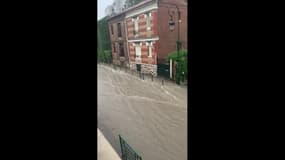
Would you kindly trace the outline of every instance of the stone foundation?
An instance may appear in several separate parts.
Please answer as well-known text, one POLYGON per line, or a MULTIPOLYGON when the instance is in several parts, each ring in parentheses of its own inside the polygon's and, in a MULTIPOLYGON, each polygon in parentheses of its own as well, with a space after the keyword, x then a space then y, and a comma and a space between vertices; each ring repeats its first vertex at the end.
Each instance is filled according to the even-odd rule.
MULTIPOLYGON (((157 65, 147 64, 141 64, 141 73, 148 74, 153 74, 156 78, 157 74, 157 65)), ((132 63, 131 61, 130 68, 132 70, 137 70, 136 63, 132 63)))
POLYGON ((120 61, 118 60, 113 59, 113 64, 118 65, 120 65, 120 61))
POLYGON ((137 70, 136 65, 136 63, 132 63, 131 61, 130 66, 130 70, 137 70))
POLYGON ((126 67, 130 66, 129 65, 127 61, 113 60, 113 64, 119 66, 126 67))

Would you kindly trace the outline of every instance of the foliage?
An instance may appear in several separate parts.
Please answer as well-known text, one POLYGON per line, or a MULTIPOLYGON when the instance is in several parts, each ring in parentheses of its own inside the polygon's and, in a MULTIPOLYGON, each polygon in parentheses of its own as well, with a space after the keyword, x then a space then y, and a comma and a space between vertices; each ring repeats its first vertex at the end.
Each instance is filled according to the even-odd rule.
POLYGON ((106 63, 111 63, 112 61, 112 51, 110 50, 104 50, 104 55, 105 53, 104 57, 105 56, 106 63))
POLYGON ((179 58, 180 56, 179 60, 177 56, 177 51, 171 52, 166 58, 168 62, 171 58, 173 61, 177 61, 178 60, 180 64, 180 68, 181 67, 179 72, 181 73, 179 74, 185 75, 181 77, 183 78, 187 78, 188 74, 188 59, 187 54, 188 56, 188 51, 186 50, 181 50, 179 53, 179 58), (183 73, 185 74, 182 74, 183 73))
POLYGON ((100 51, 98 48, 97 52, 97 56, 98 62, 111 63, 112 61, 112 54, 111 50, 108 50, 100 51))
MULTIPOLYGON (((171 59, 176 61, 177 59, 177 54, 178 56, 177 51, 172 51, 174 52, 169 53, 167 57, 166 57, 168 61, 171 59)), ((188 51, 186 50, 180 50, 179 54, 182 59, 184 59, 186 57, 187 59, 188 51)))
POLYGON ((143 1, 144 0, 126 0, 125 2, 126 6, 130 7, 143 1))
POLYGON ((100 33, 100 38, 98 38, 98 42, 99 40, 102 44, 102 49, 105 50, 110 50, 111 48, 109 35, 108 26, 107 17, 104 17, 104 18, 99 21, 98 20, 97 26, 98 24, 98 33, 99 31, 98 36, 100 33))
POLYGON ((109 36, 108 26, 107 17, 104 17, 104 18, 97 22, 98 27, 97 34, 98 35, 97 40, 97 47, 98 45, 97 52, 97 58, 99 62, 111 62, 112 52, 111 51, 111 46, 109 36))

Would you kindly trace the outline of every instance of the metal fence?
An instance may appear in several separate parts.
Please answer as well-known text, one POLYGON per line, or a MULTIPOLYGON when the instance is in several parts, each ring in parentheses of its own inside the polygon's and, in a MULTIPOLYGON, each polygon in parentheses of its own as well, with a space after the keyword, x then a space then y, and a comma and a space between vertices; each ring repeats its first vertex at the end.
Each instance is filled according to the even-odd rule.
POLYGON ((170 73, 169 68, 170 68, 169 64, 158 64, 158 66, 157 70, 158 76, 164 77, 168 79, 169 77, 170 79, 170 73))
POLYGON ((122 155, 122 160, 142 160, 141 156, 129 146, 125 140, 119 135, 120 142, 122 155))

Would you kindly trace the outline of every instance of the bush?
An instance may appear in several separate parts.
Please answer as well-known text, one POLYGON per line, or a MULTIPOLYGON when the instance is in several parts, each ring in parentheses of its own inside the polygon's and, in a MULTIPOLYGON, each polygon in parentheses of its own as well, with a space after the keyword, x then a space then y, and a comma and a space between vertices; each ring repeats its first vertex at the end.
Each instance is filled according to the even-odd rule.
MULTIPOLYGON (((180 74, 181 76, 183 72, 184 73, 182 77, 182 78, 186 78, 187 80, 188 73, 187 62, 188 64, 188 59, 187 54, 188 56, 188 51, 186 50, 181 50, 179 53, 180 58, 179 60, 181 69, 180 67, 180 74)), ((175 52, 171 52, 166 58, 169 63, 170 59, 174 60, 172 61, 177 61, 178 59, 177 55, 177 51, 173 51, 175 52)))
POLYGON ((112 51, 110 50, 104 50, 106 63, 111 63, 112 61, 112 51))
POLYGON ((97 51, 97 56, 98 62, 111 63, 112 59, 112 54, 111 50, 104 50, 103 52, 98 50, 97 51))
MULTIPOLYGON (((177 51, 173 51, 175 52, 168 53, 170 54, 166 57, 168 61, 171 59, 176 61, 177 59, 177 51)), ((187 61, 187 57, 188 51, 186 50, 182 50, 179 52, 180 56, 181 59, 179 60, 181 60, 185 59, 185 56, 187 61)))

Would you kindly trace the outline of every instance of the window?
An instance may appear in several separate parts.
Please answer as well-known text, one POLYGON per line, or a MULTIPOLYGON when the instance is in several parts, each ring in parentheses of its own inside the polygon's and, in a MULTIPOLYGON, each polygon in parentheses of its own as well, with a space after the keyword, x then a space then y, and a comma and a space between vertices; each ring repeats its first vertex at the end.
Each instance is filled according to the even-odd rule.
POLYGON ((135 43, 135 56, 136 58, 140 58, 141 54, 141 48, 140 43, 135 43))
POLYGON ((148 50, 148 57, 152 57, 152 42, 148 41, 150 42, 147 42, 148 50))
POLYGON ((147 30, 150 30, 151 27, 150 26, 151 12, 150 12, 146 14, 147 24, 147 30))
POLYGON ((111 24, 111 32, 112 36, 114 33, 113 28, 113 24, 111 24))
POLYGON ((138 35, 138 30, 139 28, 138 23, 139 17, 134 17, 134 34, 135 36, 138 35))
POLYGON ((121 27, 121 23, 117 23, 118 33, 118 37, 122 37, 122 33, 120 32, 122 32, 121 27))
POLYGON ((120 57, 124 57, 124 47, 122 43, 119 43, 120 54, 119 52, 120 56, 120 57))

